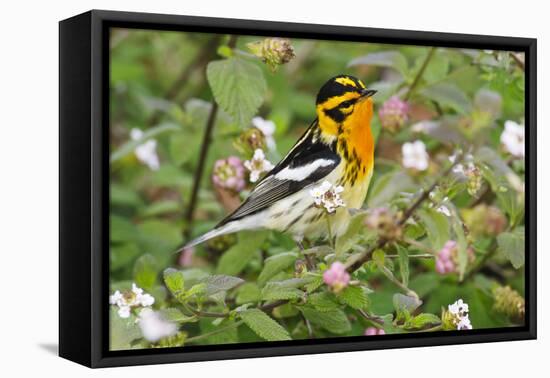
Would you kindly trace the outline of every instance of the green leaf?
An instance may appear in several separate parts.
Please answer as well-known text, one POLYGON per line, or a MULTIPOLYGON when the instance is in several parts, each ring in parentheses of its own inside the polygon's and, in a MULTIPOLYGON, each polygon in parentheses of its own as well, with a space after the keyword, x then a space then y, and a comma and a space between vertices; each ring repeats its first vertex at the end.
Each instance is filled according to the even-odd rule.
POLYGON ((236 277, 224 275, 214 275, 206 278, 202 282, 206 284, 206 295, 210 296, 220 292, 229 290, 243 283, 244 281, 243 279, 236 277))
POLYGON ((138 235, 135 225, 126 218, 120 216, 114 215, 110 215, 110 236, 111 242, 117 242, 132 241, 136 239, 138 235))
POLYGON ((179 213, 181 210, 180 202, 172 200, 165 200, 161 201, 155 202, 148 206, 143 209, 140 213, 141 217, 153 217, 161 215, 179 213))
POLYGON ((510 232, 506 232, 501 234, 497 236, 497 240, 499 249, 506 257, 511 263, 515 269, 519 269, 524 265, 525 255, 525 235, 523 227, 518 227, 510 232))
POLYGON ((249 309, 239 314, 240 317, 248 327, 260 337, 268 341, 275 341, 292 340, 287 330, 261 310, 257 309, 249 309))
POLYGON ((200 322, 199 322, 201 334, 211 333, 210 335, 201 340, 201 344, 217 345, 235 343, 239 341, 237 327, 234 319, 225 319, 220 323, 215 320, 213 322, 212 318, 201 318, 200 322))
POLYGON ((157 276, 157 268, 158 268, 156 259, 151 254, 145 254, 136 260, 134 267, 133 274, 135 283, 140 287, 146 290, 150 291, 153 287, 156 282, 157 276))
POLYGON ((337 238, 336 241, 335 248, 337 256, 340 256, 351 248, 356 241, 361 235, 361 231, 365 229, 364 220, 367 214, 363 210, 357 213, 352 215, 347 229, 345 233, 337 238))
POLYGON ((216 273, 234 276, 238 275, 247 265, 257 252, 268 236, 268 232, 264 231, 248 231, 239 233, 238 242, 223 254, 218 263, 216 273))
POLYGON ((348 65, 349 67, 359 65, 369 65, 393 68, 399 72, 405 77, 407 76, 408 72, 408 66, 407 61, 404 55, 397 51, 384 51, 372 53, 358 58, 353 59, 348 65))
POLYGON ((323 285, 324 281, 323 282, 323 277, 319 275, 320 276, 313 276, 311 282, 307 283, 305 286, 306 291, 309 293, 313 292, 323 285))
POLYGON ((395 293, 393 297, 393 304, 395 309, 398 313, 404 311, 408 311, 406 312, 412 313, 422 304, 421 300, 415 297, 404 295, 399 293, 395 293))
POLYGON ((345 313, 341 309, 336 309, 325 311, 319 311, 313 308, 304 306, 300 308, 300 310, 306 319, 310 321, 311 323, 332 333, 341 334, 351 331, 351 325, 345 313))
POLYGON ((430 85, 418 91, 419 93, 428 99, 436 102, 443 106, 449 107, 462 114, 466 114, 472 111, 472 104, 464 92, 455 85, 450 83, 442 82, 436 84, 430 85))
POLYGON ((263 286, 267 281, 280 272, 294 265, 295 262, 298 257, 298 254, 294 252, 287 252, 285 253, 281 253, 270 257, 265 260, 265 264, 263 269, 258 278, 258 285, 263 286))
POLYGON ((179 309, 175 308, 165 308, 160 310, 161 315, 167 320, 172 322, 179 323, 184 323, 195 322, 198 320, 196 316, 188 316, 182 313, 179 309))
POLYGON ((236 57, 232 57, 227 59, 210 62, 207 67, 207 78, 217 103, 228 113, 234 118, 235 122, 244 127, 248 126, 250 121, 262 103, 267 89, 267 85, 262 71, 255 63, 236 57))
POLYGON ((405 192, 414 188, 415 188, 414 183, 409 175, 402 171, 393 171, 374 177, 373 182, 369 191, 367 201, 369 207, 372 208, 381 206, 386 204, 400 192, 405 192))
POLYGON ((111 154, 110 158, 110 162, 112 163, 122 158, 135 150, 135 148, 142 144, 148 140, 163 133, 170 131, 177 131, 181 129, 178 125, 170 123, 164 123, 144 131, 142 137, 136 140, 130 140, 122 145, 122 146, 111 154))
POLYGON ((261 292, 261 296, 262 300, 266 301, 283 300, 289 300, 300 299, 304 297, 305 293, 302 291, 294 287, 290 287, 280 283, 281 282, 268 282, 264 287, 261 292))
MULTIPOLYGON (((142 222, 138 227, 140 233, 139 237, 142 243, 142 248, 146 251, 154 255, 159 259, 159 255, 166 259, 171 257, 172 252, 183 243, 182 233, 180 227, 171 222, 153 219, 142 222)), ((158 263, 162 263, 160 259, 158 263)))
POLYGON ((362 287, 358 286, 347 286, 338 296, 340 300, 349 306, 355 309, 363 309, 367 307, 369 302, 368 297, 365 291, 362 287))
POLYGON ((402 282, 405 287, 408 287, 409 281, 409 257, 407 249, 403 247, 398 244, 396 244, 397 250, 399 257, 399 265, 400 269, 401 279, 402 282))
POLYGON ((416 211, 422 222, 425 226, 428 234, 428 238, 434 250, 440 250, 446 242, 450 239, 450 235, 449 222, 446 216, 440 213, 433 209, 424 209, 416 211))
POLYGON ((256 302, 260 301, 261 297, 261 291, 257 284, 250 282, 244 284, 237 289, 236 304, 241 305, 247 303, 256 302))
POLYGON ((314 307, 318 311, 322 312, 331 311, 335 310, 339 308, 339 304, 335 300, 334 294, 326 292, 322 292, 318 293, 315 293, 308 296, 308 303, 314 307))
POLYGON ((132 342, 142 337, 141 332, 136 322, 136 318, 133 314, 127 318, 121 318, 118 314, 115 306, 111 306, 110 315, 110 322, 109 329, 110 333, 109 338, 110 346, 110 350, 121 350, 132 349, 132 342))
POLYGON ((433 314, 429 313, 421 313, 411 319, 404 325, 405 329, 421 329, 429 325, 437 325, 441 323, 441 321, 439 317, 433 314))
POLYGON ((167 268, 169 269, 164 270, 163 274, 164 282, 166 286, 177 299, 183 293, 185 289, 184 282, 184 277, 181 271, 171 268, 167 268))

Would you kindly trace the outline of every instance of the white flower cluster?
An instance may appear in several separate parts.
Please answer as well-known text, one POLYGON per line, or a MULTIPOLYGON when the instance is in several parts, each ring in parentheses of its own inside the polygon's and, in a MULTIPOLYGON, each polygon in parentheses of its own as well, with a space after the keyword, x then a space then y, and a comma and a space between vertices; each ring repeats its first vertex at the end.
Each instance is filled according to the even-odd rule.
POLYGON ((245 168, 250 171, 250 182, 254 183, 258 180, 263 172, 267 172, 274 168, 274 165, 270 161, 266 159, 264 152, 260 149, 256 149, 254 153, 253 158, 244 162, 245 168))
POLYGON ((448 311, 453 315, 454 319, 454 323, 458 330, 468 330, 473 329, 469 318, 468 311, 469 313, 469 307, 467 303, 464 303, 462 299, 458 299, 454 304, 448 305, 448 311))
MULTIPOLYGON (((157 142, 153 139, 149 139, 135 148, 134 152, 138 160, 149 167, 150 169, 155 171, 160 168, 160 162, 158 156, 156 152, 156 148, 157 142)), ((130 131, 130 136, 132 140, 138 140, 142 138, 143 134, 142 130, 135 128, 130 131)))
POLYGON ((111 305, 115 305, 119 307, 118 311, 118 315, 122 318, 128 318, 130 315, 131 308, 136 307, 145 307, 152 306, 155 301, 154 297, 146 293, 133 282, 131 291, 127 292, 123 294, 118 290, 109 297, 109 302, 111 305))
POLYGON ((274 122, 269 120, 264 119, 261 117, 254 117, 252 120, 252 125, 261 131, 265 138, 266 144, 269 150, 276 150, 276 145, 274 137, 276 126, 274 122))
POLYGON ((525 155, 525 126, 517 123, 513 121, 507 120, 504 125, 505 128, 501 135, 500 140, 502 144, 507 151, 514 156, 523 158, 525 155))
POLYGON ((405 168, 415 169, 419 171, 423 171, 427 169, 429 165, 429 156, 426 150, 426 146, 421 140, 415 140, 417 141, 404 143, 402 146, 402 154, 403 156, 402 163, 405 168))
POLYGON ((310 194, 314 199, 315 206, 324 207, 328 213, 332 213, 337 209, 335 208, 346 206, 340 195, 344 189, 342 186, 335 186, 328 181, 324 181, 322 184, 310 190, 310 194))
POLYGON ((177 333, 178 329, 177 324, 167 320, 158 312, 156 312, 149 308, 145 308, 140 311, 137 322, 144 338, 151 342, 156 342, 163 338, 172 336, 177 333))

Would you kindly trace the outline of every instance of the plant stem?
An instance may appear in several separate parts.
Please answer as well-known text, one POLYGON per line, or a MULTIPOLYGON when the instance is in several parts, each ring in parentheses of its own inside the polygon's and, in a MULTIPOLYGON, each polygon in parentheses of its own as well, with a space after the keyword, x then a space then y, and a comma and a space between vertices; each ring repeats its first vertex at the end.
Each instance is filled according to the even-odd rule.
POLYGON ((418 294, 414 291, 405 286, 403 283, 398 280, 388 268, 384 266, 378 265, 378 267, 383 274, 391 281, 408 295, 417 298, 419 298, 418 294))
MULTIPOLYGON (((429 188, 424 190, 416 201, 406 210, 401 218, 398 222, 398 226, 402 226, 409 219, 422 203, 424 201, 429 198, 429 193, 433 191, 437 185, 439 185, 440 181, 450 173, 454 167, 462 161, 464 154, 459 154, 455 160, 434 182, 429 188)), ((369 260, 374 251, 385 246, 388 240, 380 237, 375 244, 352 260, 351 259, 346 262, 346 270, 351 273, 361 268, 363 264, 369 260)))
MULTIPOLYGON (((184 240, 189 240, 192 234, 193 217, 196 206, 197 198, 203 176, 204 176, 205 164, 211 142, 211 137, 215 122, 216 117, 218 110, 218 105, 216 101, 212 99, 210 112, 207 121, 201 147, 198 164, 194 177, 194 181, 192 189, 190 201, 185 215, 186 225, 184 236, 184 240)), ((237 40, 237 36, 231 35, 228 45, 230 48, 234 48, 237 40)))
POLYGON ((187 343, 192 343, 202 339, 222 332, 239 326, 244 323, 242 322, 244 321, 238 321, 227 326, 202 334, 189 338, 184 342, 187 343))
POLYGON ((328 233, 329 237, 329 242, 332 248, 334 249, 335 247, 332 233, 330 217, 330 214, 327 213, 326 216, 328 233))
POLYGON ((432 47, 429 51, 427 55, 413 81, 407 92, 404 97, 404 100, 407 101, 409 100, 413 92, 416 88, 420 81, 426 69, 436 50, 436 47, 432 47))
MULTIPOLYGON (((408 254, 409 258, 434 258, 434 255, 429 253, 425 253, 427 254, 408 254)), ((399 258, 399 255, 393 254, 386 254, 385 257, 390 258, 399 258)))
POLYGON ((515 62, 521 69, 521 70, 525 71, 525 65, 523 61, 515 54, 517 53, 511 52, 510 51, 510 55, 515 62))
POLYGON ((364 318, 381 326, 385 325, 384 324, 384 320, 379 317, 370 315, 363 310, 359 310, 359 312, 364 318))
MULTIPOLYGON (((405 237, 401 239, 403 240, 402 241, 420 250, 427 252, 429 257, 433 257, 436 253, 435 251, 422 243, 410 238, 405 237)), ((412 254, 408 256, 412 257, 412 254)))

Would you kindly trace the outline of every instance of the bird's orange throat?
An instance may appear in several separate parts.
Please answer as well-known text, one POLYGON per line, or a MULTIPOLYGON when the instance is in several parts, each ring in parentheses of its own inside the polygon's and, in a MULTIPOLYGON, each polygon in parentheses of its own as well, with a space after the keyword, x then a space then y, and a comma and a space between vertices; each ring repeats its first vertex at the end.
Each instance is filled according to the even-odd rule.
POLYGON ((374 140, 371 129, 371 122, 373 114, 373 101, 369 98, 356 104, 354 111, 341 125, 341 130, 338 135, 337 140, 337 148, 339 153, 346 161, 345 183, 352 185, 357 181, 361 181, 369 177, 373 169, 374 157, 374 140))

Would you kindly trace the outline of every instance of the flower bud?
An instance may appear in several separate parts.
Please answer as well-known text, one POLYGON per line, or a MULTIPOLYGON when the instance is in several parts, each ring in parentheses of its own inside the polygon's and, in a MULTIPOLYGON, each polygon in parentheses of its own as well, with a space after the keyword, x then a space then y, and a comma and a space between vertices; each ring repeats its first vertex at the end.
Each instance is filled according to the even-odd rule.
POLYGON ((231 190, 235 192, 239 192, 244 189, 245 185, 244 175, 245 177, 245 170, 242 162, 238 157, 230 156, 229 158, 217 160, 214 165, 214 171, 212 176, 212 180, 215 185, 221 188, 231 190))
POLYGON ((323 280, 327 285, 331 287, 333 291, 337 293, 341 291, 348 286, 350 280, 350 276, 347 272, 344 265, 340 262, 337 261, 332 264, 328 270, 323 273, 323 280))
POLYGON ((248 43, 247 46, 254 55, 262 59, 262 61, 268 65, 273 72, 281 65, 289 62, 293 58, 295 57, 294 49, 289 40, 281 38, 266 38, 265 40, 248 43))
POLYGON ((480 204, 471 209, 464 209, 462 212, 463 218, 470 232, 473 237, 484 236, 495 236, 501 233, 505 230, 507 223, 506 217, 500 209, 494 206, 489 206, 485 204, 480 204))
POLYGON ((393 96, 385 102, 382 106, 379 111, 379 116, 382 127, 392 133, 394 133, 400 130, 408 120, 409 106, 407 102, 402 100, 398 96, 393 96))
POLYGON ((401 236, 402 232, 401 228, 398 224, 396 216, 389 209, 385 208, 376 208, 371 210, 370 210, 365 220, 365 225, 369 228, 377 231, 382 238, 389 240, 393 240, 397 239, 401 236))
POLYGON ((523 297, 516 291, 509 286, 503 287, 497 287, 493 289, 493 293, 495 300, 494 306, 495 310, 506 315, 515 321, 519 323, 523 323, 525 316, 525 301, 523 297))
POLYGON ((374 327, 367 327, 364 332, 364 335, 367 336, 381 335, 385 335, 385 331, 382 329, 381 329, 374 327))
POLYGON ((264 150, 266 146, 266 139, 265 135, 259 128, 255 127, 250 127, 243 131, 233 145, 244 155, 248 156, 252 156, 255 150, 258 149, 264 150))

